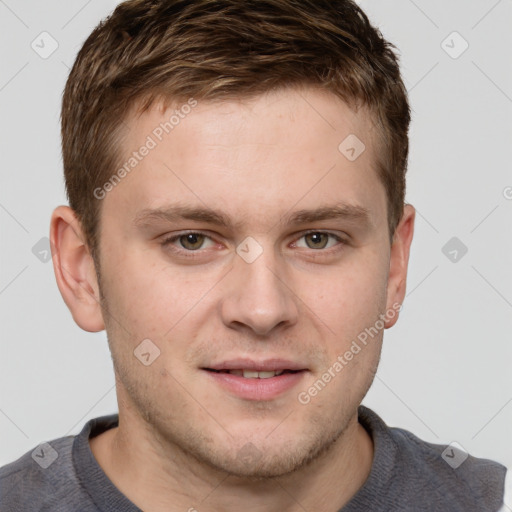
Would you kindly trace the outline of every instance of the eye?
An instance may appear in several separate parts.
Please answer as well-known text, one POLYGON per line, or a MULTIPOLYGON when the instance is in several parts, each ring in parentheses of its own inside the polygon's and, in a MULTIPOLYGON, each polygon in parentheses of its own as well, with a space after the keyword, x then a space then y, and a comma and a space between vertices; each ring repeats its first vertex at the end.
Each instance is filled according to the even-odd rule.
POLYGON ((172 236, 164 240, 162 243, 162 246, 173 245, 178 249, 184 249, 187 251, 197 251, 205 248, 205 242, 210 241, 210 246, 214 243, 208 236, 202 233, 198 232, 189 232, 172 236), (176 246, 177 241, 179 245, 176 246))
MULTIPOLYGON (((162 247, 167 247, 178 253, 192 256, 193 253, 199 253, 203 250, 215 246, 215 241, 205 233, 192 231, 184 232, 170 236, 161 243, 162 247)), ((311 249, 315 251, 327 252, 327 250, 338 245, 343 246, 346 242, 339 236, 333 233, 320 231, 311 231, 302 235, 292 246, 307 249, 311 249)))
POLYGON ((305 245, 301 245, 297 242, 294 244, 298 247, 303 247, 316 250, 323 249, 328 249, 336 245, 336 243, 344 243, 343 239, 336 235, 332 233, 319 231, 312 231, 302 235, 299 240, 305 239, 305 245))

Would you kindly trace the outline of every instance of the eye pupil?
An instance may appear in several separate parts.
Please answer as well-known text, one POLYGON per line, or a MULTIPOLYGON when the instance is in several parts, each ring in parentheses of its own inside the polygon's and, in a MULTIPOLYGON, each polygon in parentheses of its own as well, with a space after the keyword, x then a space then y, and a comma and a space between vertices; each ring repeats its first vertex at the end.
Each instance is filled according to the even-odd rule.
POLYGON ((204 235, 197 233, 189 233, 180 237, 180 241, 183 246, 184 247, 191 250, 199 249, 204 241, 204 235))
POLYGON ((327 244, 328 238, 326 233, 311 233, 307 235, 306 236, 307 245, 311 248, 324 248, 327 244), (312 246, 308 241, 308 239, 312 241, 312 246))

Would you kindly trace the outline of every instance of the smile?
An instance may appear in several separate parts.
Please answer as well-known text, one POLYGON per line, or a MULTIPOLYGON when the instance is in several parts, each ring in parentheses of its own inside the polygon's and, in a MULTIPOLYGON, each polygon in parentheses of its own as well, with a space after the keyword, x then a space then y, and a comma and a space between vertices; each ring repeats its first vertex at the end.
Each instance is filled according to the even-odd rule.
POLYGON ((219 373, 228 373, 228 374, 240 376, 247 379, 266 379, 278 376, 284 373, 297 373, 293 370, 286 370, 264 371, 258 371, 246 369, 220 370, 208 369, 207 370, 219 373))
POLYGON ((241 399, 256 401, 269 401, 281 397, 298 386, 309 371, 302 364, 282 359, 275 359, 260 361, 241 359, 232 359, 206 367, 200 368, 215 388, 241 399))

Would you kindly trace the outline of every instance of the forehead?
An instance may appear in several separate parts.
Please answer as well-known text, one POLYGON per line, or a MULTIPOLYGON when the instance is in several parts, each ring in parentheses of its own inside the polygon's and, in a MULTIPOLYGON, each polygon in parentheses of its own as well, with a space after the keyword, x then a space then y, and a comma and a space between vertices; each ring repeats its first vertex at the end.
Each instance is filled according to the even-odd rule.
POLYGON ((363 108, 355 111, 331 93, 314 89, 290 90, 276 91, 249 99, 214 101, 185 100, 163 108, 163 104, 156 104, 141 115, 130 115, 125 122, 129 129, 122 143, 123 165, 130 161, 133 166, 119 185, 109 194, 108 202, 123 206, 135 221, 143 210, 161 209, 178 202, 181 206, 202 207, 224 212, 225 216, 246 220, 266 218, 269 223, 293 211, 342 203, 368 210, 371 217, 380 216, 385 205, 384 190, 377 176, 375 167, 376 135, 369 112, 363 108))

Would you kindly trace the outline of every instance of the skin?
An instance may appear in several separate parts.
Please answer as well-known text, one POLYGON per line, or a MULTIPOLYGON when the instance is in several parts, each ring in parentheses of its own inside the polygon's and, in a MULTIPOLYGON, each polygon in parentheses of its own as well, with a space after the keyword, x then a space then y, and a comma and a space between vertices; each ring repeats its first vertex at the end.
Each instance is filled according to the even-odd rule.
MULTIPOLYGON (((333 94, 309 88, 302 90, 284 89, 243 101, 201 102, 102 201, 100 245, 100 283, 80 226, 70 208, 62 205, 54 211, 51 223, 54 267, 60 291, 77 324, 87 332, 106 329, 115 367, 120 426, 89 440, 98 463, 121 492, 142 509, 156 511, 200 510, 336 511, 349 501, 369 476, 373 455, 373 441, 357 420, 357 409, 372 383, 380 356, 383 328, 308 404, 299 403, 298 394, 310 388, 349 347, 358 334, 403 301, 415 210, 407 204, 391 245, 388 232, 385 190, 375 171, 376 133, 364 107, 355 112, 333 94), (238 356, 259 361, 272 358, 290 359, 306 369, 292 387, 270 399, 245 399, 221 387, 204 368, 238 356), (156 220, 134 223, 144 210, 177 204, 221 211, 232 225, 224 226, 200 220, 156 220), (343 203, 366 209, 368 218, 333 218, 290 225, 286 217, 301 209, 314 210, 343 203), (367 149, 352 163, 337 148, 349 134, 357 134, 367 149), (160 349, 160 356, 147 366, 134 356, 134 349, 146 338, 160 349), (250 235, 264 252, 250 264, 236 253, 237 247, 250 235), (208 235, 192 244, 185 236, 163 246, 163 240, 188 229, 208 235), (332 236, 304 235, 310 230, 328 232, 332 236)), ((141 146, 157 125, 171 115, 156 105, 139 117, 131 115, 126 121, 130 129, 122 145, 127 154, 141 146)), ((385 320, 384 328, 392 327, 399 314, 385 320)))

